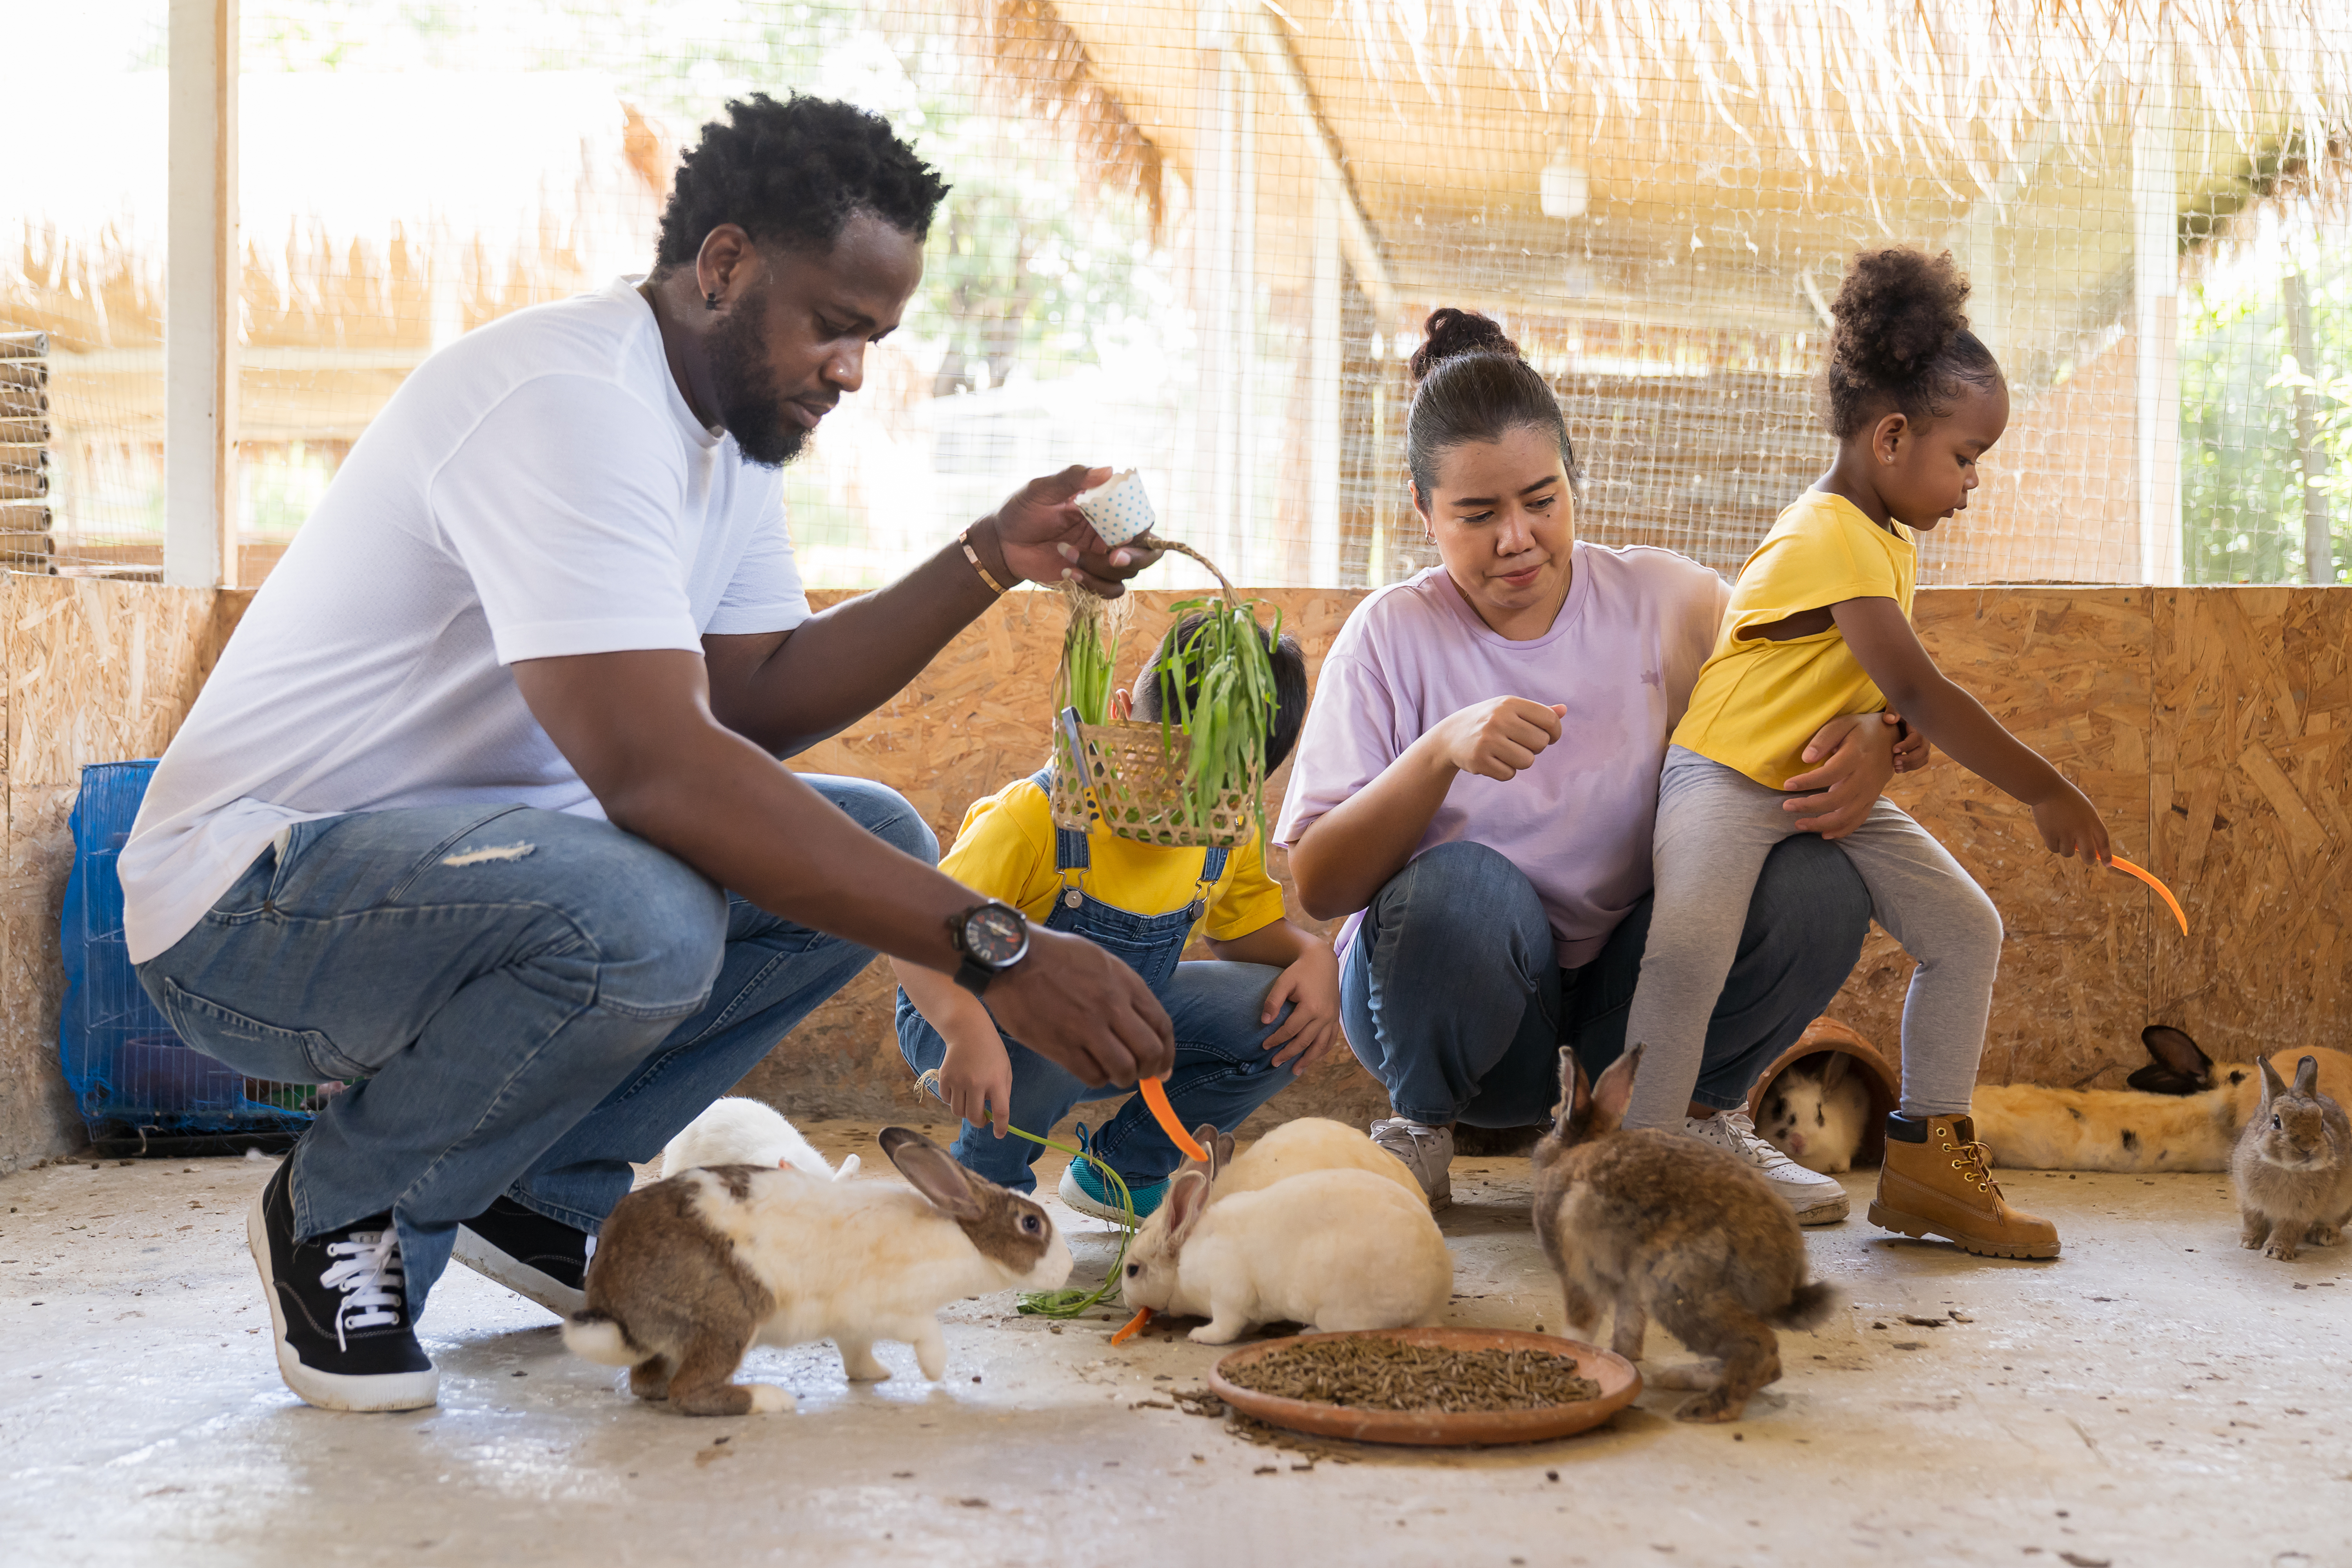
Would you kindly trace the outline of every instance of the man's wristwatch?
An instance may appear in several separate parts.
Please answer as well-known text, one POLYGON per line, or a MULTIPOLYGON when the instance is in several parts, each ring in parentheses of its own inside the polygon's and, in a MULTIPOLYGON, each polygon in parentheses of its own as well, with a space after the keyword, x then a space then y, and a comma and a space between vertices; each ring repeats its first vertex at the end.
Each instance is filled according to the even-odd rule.
POLYGON ((963 960, 952 978, 975 996, 983 994, 993 979, 1025 958, 1030 947, 1029 924, 1020 910, 1002 902, 988 901, 963 911, 947 921, 951 942, 963 960))

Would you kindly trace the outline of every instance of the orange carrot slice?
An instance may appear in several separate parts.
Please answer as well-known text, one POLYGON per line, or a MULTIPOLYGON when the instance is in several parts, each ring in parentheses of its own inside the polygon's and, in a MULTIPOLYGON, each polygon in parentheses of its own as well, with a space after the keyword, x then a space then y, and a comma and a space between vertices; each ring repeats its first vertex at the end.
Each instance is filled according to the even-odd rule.
POLYGON ((1121 1328, 1113 1334, 1110 1342, 1113 1346, 1120 1345, 1145 1327, 1153 1313, 1150 1308, 1142 1308, 1121 1328))
POLYGON ((2169 889, 2159 879, 2140 867, 2119 856, 2110 856, 2110 868, 2136 878, 2156 891, 2174 915, 2184 936, 2188 933, 2188 923, 2181 906, 2169 889))
POLYGON ((1152 1114, 1178 1149, 1193 1160, 1206 1163, 1210 1157, 1184 1127, 1175 1113, 1167 1095, 1163 1080, 1158 1078, 1145 1078, 1139 1086, 1142 1096, 1152 1114))

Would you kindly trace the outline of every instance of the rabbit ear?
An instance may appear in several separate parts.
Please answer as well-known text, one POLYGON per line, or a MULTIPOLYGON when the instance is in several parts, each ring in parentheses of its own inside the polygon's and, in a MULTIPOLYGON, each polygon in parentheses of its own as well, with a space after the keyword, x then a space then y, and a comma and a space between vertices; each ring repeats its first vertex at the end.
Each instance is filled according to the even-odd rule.
POLYGON ((1612 1131, 1620 1127, 1646 1044, 1635 1044, 1605 1070, 1591 1089, 1591 1131, 1596 1132, 1612 1131))
POLYGON ((2151 1065, 2133 1072, 2126 1080, 2132 1088, 2149 1092, 2187 1096, 2213 1087, 2212 1060, 2185 1031, 2167 1026, 2149 1026, 2142 1030, 2143 1044, 2151 1058, 2151 1065))
POLYGON ((2257 1058, 2257 1065, 2263 1085, 2262 1105, 2266 1108, 2274 1100, 2285 1092, 2285 1087, 2269 1058, 2257 1058))
POLYGON ((2318 1065, 2315 1058, 2306 1054, 2299 1059, 2294 1084, 2296 1094, 2307 1097, 2312 1095, 2316 1091, 2318 1065))
POLYGON ((1218 1131, 1213 1123, 1202 1122, 1193 1131, 1192 1137, 1208 1156, 1205 1163, 1187 1159, 1185 1168, 1203 1170, 1211 1182, 1214 1182, 1227 1162, 1225 1152, 1220 1148, 1218 1131))
POLYGON ((1570 1140, 1581 1134, 1591 1117, 1591 1085, 1582 1068, 1572 1048, 1564 1046, 1559 1048, 1560 1099, 1553 1108, 1555 1135, 1570 1140))
POLYGON ((978 1219, 983 1207, 970 1173, 943 1149, 919 1132, 899 1126, 883 1129, 877 1140, 885 1154, 917 1191, 942 1212, 958 1220, 978 1219))
POLYGON ((1236 1141, 1231 1133, 1220 1132, 1216 1134, 1213 1151, 1215 1156, 1213 1170, 1220 1173, 1233 1163, 1236 1141))
POLYGON ((1819 1079, 1823 1091, 1833 1089, 1843 1081, 1853 1063, 1853 1058, 1846 1052, 1833 1051, 1829 1054, 1819 1079))
POLYGON ((1207 1206, 1210 1182, 1207 1174, 1196 1166, 1181 1171, 1172 1178, 1164 1204, 1169 1212, 1168 1248, 1171 1257, 1178 1252, 1207 1206))

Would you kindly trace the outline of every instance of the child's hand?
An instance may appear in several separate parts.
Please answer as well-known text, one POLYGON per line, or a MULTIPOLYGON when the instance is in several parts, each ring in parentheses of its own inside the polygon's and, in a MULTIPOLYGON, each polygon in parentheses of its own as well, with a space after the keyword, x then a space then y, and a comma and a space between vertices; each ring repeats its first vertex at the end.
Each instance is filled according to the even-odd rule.
POLYGON ((2090 864, 2105 865, 2111 858, 2109 837, 2095 806, 2080 790, 2062 780, 2062 791, 2032 805, 2033 819, 2047 848, 2062 855, 2079 858, 2090 864))
POLYGON ((989 1126, 992 1121, 994 1136, 1003 1138, 1009 1124, 1012 1072, 1009 1056, 999 1037, 982 1041, 950 1042, 940 1070, 940 1090, 942 1099, 957 1115, 975 1129, 989 1126))
POLYGON ((1893 750, 1893 765, 1897 774, 1916 772, 1928 764, 1932 756, 1932 747, 1924 732, 1910 725, 1898 713, 1889 710, 1883 714, 1883 721, 1896 731, 1893 750))
POLYGON ((1274 1052, 1274 1064, 1290 1066, 1295 1073, 1303 1072, 1327 1057, 1341 1036, 1339 1022, 1339 980, 1337 958, 1330 948, 1314 941, 1303 955, 1284 969, 1267 993, 1262 1009, 1261 1023, 1270 1022, 1287 1002, 1292 1013, 1265 1042, 1263 1048, 1274 1052))

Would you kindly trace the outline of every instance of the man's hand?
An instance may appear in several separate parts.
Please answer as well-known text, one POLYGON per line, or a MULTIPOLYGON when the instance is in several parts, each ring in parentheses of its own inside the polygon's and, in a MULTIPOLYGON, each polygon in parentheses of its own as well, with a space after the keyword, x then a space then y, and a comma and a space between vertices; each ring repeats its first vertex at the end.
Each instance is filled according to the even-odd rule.
POLYGON ((1458 771, 1507 782, 1531 765, 1538 753, 1560 739, 1565 708, 1507 695, 1473 704, 1450 714, 1436 726, 1444 760, 1458 771))
POLYGON ((1141 1077, 1164 1077, 1173 1063, 1173 1031, 1163 1008, 1134 969, 1091 941, 1031 925, 1029 955, 988 985, 983 1000, 1003 1031, 1092 1087, 1133 1085, 1141 1077))
POLYGON ((1301 1074, 1326 1058, 1341 1037, 1339 964, 1332 950, 1318 940, 1295 962, 1284 968, 1265 996, 1260 1023, 1272 1022, 1286 1002, 1293 1008, 1289 1016, 1263 1044, 1276 1066, 1287 1066, 1301 1074))
POLYGON ((1108 551, 1074 502, 1077 495, 1108 481, 1112 468, 1073 467, 1054 475, 1033 479, 971 530, 973 547, 984 560, 997 552, 1010 578, 1052 586, 1073 578, 1105 598, 1121 595, 1125 582, 1157 563, 1163 552, 1134 544, 1108 551))
POLYGON ((1864 822, 1895 773, 1892 756, 1895 728, 1873 715, 1849 715, 1832 720, 1811 737, 1801 756, 1805 762, 1819 764, 1789 779, 1784 788, 1791 792, 1782 809, 1797 816, 1792 828, 1832 840, 1849 835, 1864 822))

